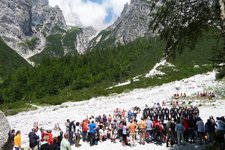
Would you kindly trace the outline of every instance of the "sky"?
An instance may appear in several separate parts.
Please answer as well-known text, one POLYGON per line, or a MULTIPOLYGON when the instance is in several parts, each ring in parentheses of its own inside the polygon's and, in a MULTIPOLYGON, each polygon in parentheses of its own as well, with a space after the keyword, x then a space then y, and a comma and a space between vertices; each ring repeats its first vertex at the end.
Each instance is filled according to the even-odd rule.
POLYGON ((130 0, 49 0, 49 4, 54 7, 54 6, 58 5, 61 9, 63 12, 65 18, 68 25, 91 26, 98 30, 101 30, 107 27, 113 23, 120 15, 123 9, 125 3, 130 3, 130 0))

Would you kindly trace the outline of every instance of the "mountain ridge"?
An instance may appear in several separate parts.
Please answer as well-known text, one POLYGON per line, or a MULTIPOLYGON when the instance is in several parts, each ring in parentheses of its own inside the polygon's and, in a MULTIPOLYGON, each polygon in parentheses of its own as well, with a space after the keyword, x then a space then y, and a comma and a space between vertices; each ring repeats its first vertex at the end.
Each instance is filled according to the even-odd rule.
POLYGON ((103 45, 107 47, 118 46, 118 44, 120 44, 125 45, 139 38, 144 37, 151 37, 156 35, 149 29, 149 25, 152 20, 151 11, 150 6, 151 2, 146 0, 133 0, 129 3, 131 4, 126 3, 122 12, 121 11, 121 16, 110 26, 104 30, 103 30, 91 41, 89 49, 93 49, 95 47, 99 47, 103 46, 103 45))

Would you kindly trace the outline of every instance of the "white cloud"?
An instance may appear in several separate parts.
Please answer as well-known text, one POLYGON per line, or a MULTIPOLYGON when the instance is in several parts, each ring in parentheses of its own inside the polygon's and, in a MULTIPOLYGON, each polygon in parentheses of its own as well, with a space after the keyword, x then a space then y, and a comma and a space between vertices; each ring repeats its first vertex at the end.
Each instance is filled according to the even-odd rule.
POLYGON ((62 10, 67 23, 67 24, 71 25, 75 25, 92 26, 98 30, 99 30, 103 29, 112 24, 115 20, 120 14, 123 9, 125 3, 130 2, 130 0, 103 0, 103 3, 101 4, 94 3, 89 1, 85 3, 80 0, 49 0, 49 4, 52 6, 58 5, 62 10), (104 20, 107 15, 107 8, 112 8, 113 11, 112 18, 111 22, 107 23, 104 22, 104 20))

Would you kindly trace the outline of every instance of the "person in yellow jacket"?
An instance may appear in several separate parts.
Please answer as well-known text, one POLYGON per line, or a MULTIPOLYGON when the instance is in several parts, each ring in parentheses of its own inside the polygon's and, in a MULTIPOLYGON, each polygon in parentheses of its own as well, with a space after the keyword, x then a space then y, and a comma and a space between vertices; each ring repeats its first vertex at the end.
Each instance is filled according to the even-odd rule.
POLYGON ((21 140, 20 131, 18 130, 15 135, 14 140, 14 144, 15 150, 20 150, 21 148, 21 140))

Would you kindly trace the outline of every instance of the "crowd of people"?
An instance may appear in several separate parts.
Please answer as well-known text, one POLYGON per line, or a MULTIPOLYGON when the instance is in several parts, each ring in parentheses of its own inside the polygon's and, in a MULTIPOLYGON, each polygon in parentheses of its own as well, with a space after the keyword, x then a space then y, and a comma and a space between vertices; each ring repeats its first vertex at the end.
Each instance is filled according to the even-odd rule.
POLYGON ((197 97, 203 98, 207 98, 211 99, 216 97, 214 93, 215 92, 198 92, 197 95, 197 97))
MULTIPOLYGON (((202 91, 204 92, 200 92, 196 93, 196 97, 199 98, 203 98, 212 99, 216 97, 215 93, 210 91, 209 92, 207 91, 202 91)), ((173 93, 172 99, 176 99, 185 98, 187 97, 186 93, 175 93, 174 95, 173 93)))
MULTIPOLYGON (((147 143, 152 143, 159 144, 166 143, 166 146, 172 146, 175 144, 180 145, 184 145, 187 143, 197 143, 202 144, 215 141, 219 139, 221 143, 225 141, 225 117, 217 117, 216 120, 211 115, 205 123, 199 116, 199 109, 196 107, 179 107, 173 106, 172 108, 162 107, 159 105, 152 107, 148 107, 147 104, 143 111, 137 106, 129 110, 121 109, 117 108, 112 114, 104 114, 97 116, 91 116, 84 118, 81 122, 67 119, 65 123, 65 132, 63 132, 57 123, 54 128, 60 132, 57 136, 53 136, 52 130, 45 130, 39 127, 38 123, 34 123, 32 131, 28 134, 29 138, 29 147, 33 150, 71 150, 71 146, 81 147, 81 142, 79 141, 88 142, 92 146, 97 145, 102 142, 109 140, 113 143, 121 142, 122 146, 135 146, 139 144, 143 145, 147 143)), ((14 128, 9 134, 13 145, 14 143, 15 150, 21 149, 21 142, 20 131, 15 132, 14 128)))
POLYGON ((186 93, 175 93, 172 98, 177 99, 186 97, 186 93))

